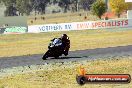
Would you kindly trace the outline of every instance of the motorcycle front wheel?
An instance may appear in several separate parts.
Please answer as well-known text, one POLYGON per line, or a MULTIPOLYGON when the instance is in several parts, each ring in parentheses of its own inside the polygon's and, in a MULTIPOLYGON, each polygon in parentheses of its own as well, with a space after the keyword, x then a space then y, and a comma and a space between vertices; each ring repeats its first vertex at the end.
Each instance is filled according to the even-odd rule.
POLYGON ((42 59, 45 60, 48 58, 49 54, 49 50, 43 55, 42 59))

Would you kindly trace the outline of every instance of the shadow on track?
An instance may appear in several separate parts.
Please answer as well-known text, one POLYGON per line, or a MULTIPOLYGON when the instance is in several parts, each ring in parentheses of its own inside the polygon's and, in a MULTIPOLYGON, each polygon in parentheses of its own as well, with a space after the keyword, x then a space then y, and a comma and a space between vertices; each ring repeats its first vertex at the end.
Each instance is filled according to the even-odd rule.
POLYGON ((78 58, 83 58, 81 57, 75 57, 69 56, 71 57, 65 57, 53 58, 47 58, 50 59, 67 59, 78 58))

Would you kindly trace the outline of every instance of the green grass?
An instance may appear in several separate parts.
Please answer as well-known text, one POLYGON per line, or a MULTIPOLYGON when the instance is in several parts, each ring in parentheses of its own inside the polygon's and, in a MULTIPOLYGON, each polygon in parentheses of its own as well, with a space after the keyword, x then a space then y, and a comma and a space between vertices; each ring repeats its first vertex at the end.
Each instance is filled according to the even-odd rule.
MULTIPOLYGON (((50 68, 53 70, 47 70, 45 69, 40 71, 32 72, 24 74, 19 74, 15 76, 8 76, 0 80, 0 86, 6 88, 63 88, 61 87, 66 88, 130 88, 132 87, 132 83, 126 84, 87 84, 83 86, 79 86, 76 81, 75 78, 78 73, 78 69, 81 63, 83 62, 72 62, 72 64, 66 65, 52 65, 54 66, 50 68)), ((87 74, 128 74, 132 75, 132 57, 127 56, 125 57, 116 57, 109 59, 105 58, 108 60, 101 60, 85 61, 85 63, 83 63, 83 65, 85 68, 87 74)))
POLYGON ((74 51, 75 50, 93 49, 97 48, 101 48, 112 47, 121 46, 132 45, 132 40, 131 38, 132 34, 132 30, 118 29, 112 29, 112 31, 110 30, 85 30, 75 31, 51 32, 47 33, 29 34, 11 35, 0 35, 0 57, 13 56, 27 55, 34 54, 40 54, 44 53, 47 49, 47 47, 51 39, 55 37, 59 37, 64 33, 68 34, 68 35, 70 38, 71 42, 71 46, 70 50, 74 51))

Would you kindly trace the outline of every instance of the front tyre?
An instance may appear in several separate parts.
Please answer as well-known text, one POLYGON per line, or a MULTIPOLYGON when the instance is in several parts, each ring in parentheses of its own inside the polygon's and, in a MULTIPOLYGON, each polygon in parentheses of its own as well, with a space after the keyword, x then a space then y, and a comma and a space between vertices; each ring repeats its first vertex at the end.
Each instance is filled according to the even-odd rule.
POLYGON ((49 50, 43 55, 42 59, 45 60, 47 59, 49 54, 49 50))
POLYGON ((45 55, 41 58, 44 60, 46 60, 47 56, 45 55))

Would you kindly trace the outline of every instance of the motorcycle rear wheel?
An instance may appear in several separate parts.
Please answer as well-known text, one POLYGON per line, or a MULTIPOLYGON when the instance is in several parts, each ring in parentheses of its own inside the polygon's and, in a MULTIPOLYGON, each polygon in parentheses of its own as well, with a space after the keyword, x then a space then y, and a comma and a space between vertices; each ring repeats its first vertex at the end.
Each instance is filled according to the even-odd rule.
POLYGON ((53 57, 56 59, 60 57, 58 56, 53 57))

